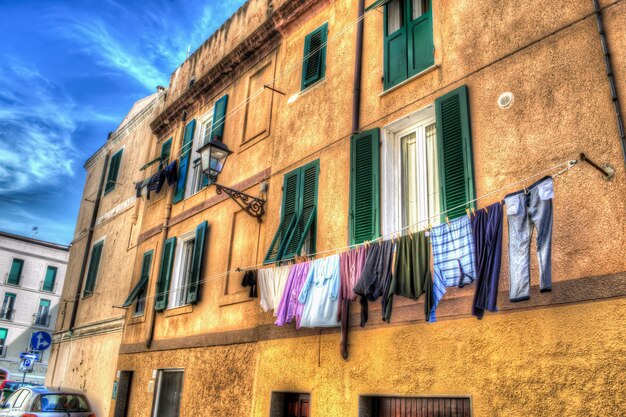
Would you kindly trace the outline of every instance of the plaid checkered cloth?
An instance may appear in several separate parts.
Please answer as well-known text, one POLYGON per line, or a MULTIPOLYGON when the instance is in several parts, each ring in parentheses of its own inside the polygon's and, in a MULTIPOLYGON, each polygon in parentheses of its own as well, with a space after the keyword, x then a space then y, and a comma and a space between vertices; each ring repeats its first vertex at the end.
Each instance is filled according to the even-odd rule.
POLYGON ((434 264, 433 297, 434 301, 429 321, 436 321, 435 310, 446 291, 446 287, 457 286, 462 287, 473 282, 475 278, 475 249, 473 241, 471 222, 467 216, 463 216, 433 228, 430 234, 434 264))

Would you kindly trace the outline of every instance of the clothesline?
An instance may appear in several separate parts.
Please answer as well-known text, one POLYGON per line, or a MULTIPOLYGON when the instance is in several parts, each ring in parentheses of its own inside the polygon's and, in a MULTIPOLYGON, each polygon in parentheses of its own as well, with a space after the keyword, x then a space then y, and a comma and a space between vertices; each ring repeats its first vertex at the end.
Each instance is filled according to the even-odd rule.
MULTIPOLYGON (((381 236, 376 240, 381 240, 392 237, 406 230, 417 227, 453 210, 465 207, 469 204, 479 201, 517 185, 524 183, 529 180, 557 170, 559 171, 553 174, 553 178, 567 172, 579 162, 577 159, 566 161, 542 170, 524 178, 511 183, 482 195, 461 205, 448 209, 413 224, 404 227, 396 231, 381 236)), ((236 272, 241 272, 270 266, 270 264, 263 263, 241 267, 210 276, 205 279, 179 287, 174 291, 183 291, 190 286, 209 282, 217 280, 236 272)), ((364 245, 365 243, 356 244, 322 251, 307 255, 310 257, 315 257, 322 255, 341 252, 364 245)), ((146 300, 170 293, 172 291, 169 290, 144 297, 141 300, 146 300)), ((283 262, 293 261, 296 258, 291 258, 280 261, 283 262)), ((72 300, 66 300, 72 302, 77 299, 72 300)))

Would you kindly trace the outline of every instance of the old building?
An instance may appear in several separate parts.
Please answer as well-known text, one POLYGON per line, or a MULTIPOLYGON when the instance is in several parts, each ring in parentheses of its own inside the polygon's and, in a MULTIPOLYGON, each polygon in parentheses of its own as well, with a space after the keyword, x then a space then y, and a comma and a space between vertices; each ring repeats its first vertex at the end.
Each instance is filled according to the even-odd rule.
POLYGON ((52 332, 57 315, 68 261, 69 247, 32 238, 0 232, 0 275, 2 279, 0 286, 2 301, 0 312, 0 379, 27 381, 43 384, 50 357, 49 346, 39 352, 40 358, 35 362, 32 372, 24 374, 19 369, 21 352, 29 352, 32 333, 39 331, 52 332))
MULTIPOLYGON (((111 416, 624 415, 626 276, 625 144, 619 101, 624 102, 626 1, 472 2, 459 0, 363 1, 250 0, 173 73, 162 105, 149 122, 154 136, 145 129, 145 150, 152 153, 128 170, 126 184, 151 178, 170 161, 177 161, 177 182, 134 204, 135 216, 119 223, 118 239, 109 246, 109 233, 95 229, 93 241, 106 234, 105 251, 112 246, 124 256, 101 256, 109 304, 125 305, 126 312, 105 308, 97 296, 80 300, 78 321, 86 326, 110 328, 116 333, 76 339, 66 314, 55 350, 58 369, 69 369, 64 345, 80 344, 84 364, 72 369, 74 382, 81 378, 111 416), (508 193, 521 192, 506 199, 497 313, 486 313, 482 321, 472 315, 477 283, 448 289, 436 309, 437 322, 426 323, 424 302, 430 302, 430 290, 416 301, 395 296, 389 324, 384 322, 380 301, 369 303, 369 321, 362 328, 359 302, 351 303, 345 337, 339 328, 278 327, 241 282, 245 270, 290 263, 297 254, 325 260, 350 244, 369 246, 427 228, 440 231, 483 208, 502 210, 500 203, 508 193), (233 153, 224 161, 214 161, 210 181, 203 174, 202 151, 207 143, 223 154, 226 146, 233 153), (531 222, 540 223, 538 262, 531 222), (114 349, 120 348, 116 366, 111 365, 114 349), (103 402, 116 390, 108 410, 103 402), (161 161, 141 171, 145 161, 161 161), (107 360, 95 359, 106 348, 107 360)), ((74 289, 81 274, 67 272, 74 289)))
POLYGON ((136 103, 116 130, 110 134, 106 142, 85 164, 87 175, 67 268, 66 280, 63 291, 46 381, 47 385, 72 387, 85 390, 99 415, 107 415, 123 327, 124 310, 118 308, 129 290, 132 277, 132 265, 136 252, 136 241, 141 225, 142 199, 137 199, 134 181, 139 168, 148 161, 154 141, 148 122, 156 115, 164 92, 159 91, 136 103))

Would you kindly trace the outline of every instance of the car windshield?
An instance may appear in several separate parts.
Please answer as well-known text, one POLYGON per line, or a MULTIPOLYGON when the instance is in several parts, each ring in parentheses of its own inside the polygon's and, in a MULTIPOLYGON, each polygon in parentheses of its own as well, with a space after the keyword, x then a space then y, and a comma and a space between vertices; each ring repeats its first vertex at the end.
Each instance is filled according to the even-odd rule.
POLYGON ((89 412, 90 410, 85 397, 79 394, 44 394, 37 398, 33 404, 32 411, 47 412, 89 412))

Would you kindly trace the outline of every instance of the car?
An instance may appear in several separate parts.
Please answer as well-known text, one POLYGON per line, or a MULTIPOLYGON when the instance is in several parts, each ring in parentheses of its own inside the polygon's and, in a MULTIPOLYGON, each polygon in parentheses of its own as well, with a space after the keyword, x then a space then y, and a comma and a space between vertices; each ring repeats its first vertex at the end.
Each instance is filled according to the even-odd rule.
POLYGON ((41 386, 34 386, 30 387, 22 387, 15 392, 4 402, 0 404, 0 417, 96 417, 86 396, 82 391, 66 388, 57 388, 41 386))
POLYGON ((0 390, 1 394, 0 397, 0 402, 4 401, 14 392, 18 389, 22 387, 29 386, 40 386, 41 384, 34 383, 30 382, 22 382, 6 380, 0 384, 0 390))

